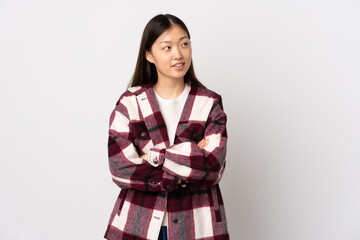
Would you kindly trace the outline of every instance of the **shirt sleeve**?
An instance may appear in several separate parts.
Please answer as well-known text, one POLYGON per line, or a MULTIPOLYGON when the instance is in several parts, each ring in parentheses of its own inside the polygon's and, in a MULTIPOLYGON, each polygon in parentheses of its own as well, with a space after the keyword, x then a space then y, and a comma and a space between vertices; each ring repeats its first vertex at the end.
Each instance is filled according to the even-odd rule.
MULTIPOLYGON (((150 192, 166 191, 162 183, 164 172, 161 166, 156 167, 151 165, 140 157, 133 141, 130 131, 128 112, 125 106, 119 101, 111 115, 109 132, 108 147, 109 166, 113 181, 121 188, 131 188, 142 191, 152 191, 150 192)), ((178 186, 174 184, 174 188, 178 186)))
POLYGON ((162 166, 163 171, 167 174, 181 179, 194 184, 199 184, 207 186, 211 186, 217 184, 220 180, 224 171, 226 162, 225 160, 226 154, 227 134, 226 127, 227 117, 223 110, 222 101, 221 97, 219 95, 215 100, 208 117, 203 137, 209 139, 209 143, 206 147, 202 149, 197 146, 197 142, 184 142, 172 145, 171 147, 164 149, 151 148, 149 155, 149 163, 155 167, 162 166))

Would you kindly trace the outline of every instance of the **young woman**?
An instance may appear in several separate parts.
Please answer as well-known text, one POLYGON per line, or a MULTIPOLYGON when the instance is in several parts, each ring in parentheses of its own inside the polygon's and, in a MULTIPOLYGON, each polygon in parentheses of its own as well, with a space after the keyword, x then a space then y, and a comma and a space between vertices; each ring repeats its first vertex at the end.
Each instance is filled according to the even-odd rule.
POLYGON ((128 239, 135 240, 159 239, 180 240, 200 239, 205 240, 224 240, 229 239, 224 207, 220 189, 218 184, 224 171, 227 139, 226 124, 226 116, 223 110, 221 96, 205 88, 195 76, 192 62, 190 36, 187 27, 180 19, 172 15, 156 15, 145 27, 142 38, 135 72, 131 82, 131 87, 120 97, 110 118, 110 123, 108 149, 110 170, 114 181, 121 190, 110 218, 105 238, 112 240, 128 239))

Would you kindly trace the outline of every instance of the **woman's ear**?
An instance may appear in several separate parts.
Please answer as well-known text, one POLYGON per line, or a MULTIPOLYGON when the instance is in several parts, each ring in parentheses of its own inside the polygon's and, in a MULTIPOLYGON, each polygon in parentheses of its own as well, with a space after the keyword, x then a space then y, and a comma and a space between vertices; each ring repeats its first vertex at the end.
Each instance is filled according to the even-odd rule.
POLYGON ((152 53, 150 51, 146 51, 145 54, 145 56, 148 62, 149 61, 150 63, 154 63, 154 61, 152 53))

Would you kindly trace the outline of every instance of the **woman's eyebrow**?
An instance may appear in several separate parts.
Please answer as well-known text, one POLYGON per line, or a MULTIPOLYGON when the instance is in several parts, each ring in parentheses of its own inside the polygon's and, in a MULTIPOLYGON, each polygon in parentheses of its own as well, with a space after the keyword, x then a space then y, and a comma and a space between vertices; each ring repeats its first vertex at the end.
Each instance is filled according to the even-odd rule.
POLYGON ((178 40, 182 40, 186 38, 190 38, 188 36, 184 36, 182 37, 178 40))
MULTIPOLYGON (((179 39, 180 42, 182 40, 190 37, 187 36, 184 36, 180 38, 179 39)), ((172 41, 163 41, 158 44, 167 43, 172 43, 172 41)))

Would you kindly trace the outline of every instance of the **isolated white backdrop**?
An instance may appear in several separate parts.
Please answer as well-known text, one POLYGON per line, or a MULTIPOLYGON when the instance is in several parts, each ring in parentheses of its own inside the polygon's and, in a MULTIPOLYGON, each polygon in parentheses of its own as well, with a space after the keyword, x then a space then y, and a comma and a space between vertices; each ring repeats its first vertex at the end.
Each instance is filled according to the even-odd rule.
POLYGON ((0 239, 13 240, 27 240, 102 239, 108 219, 119 190, 111 180, 107 163, 107 132, 109 116, 117 99, 125 89, 134 69, 142 30, 149 19, 159 13, 171 13, 180 17, 187 25, 192 36, 194 66, 198 76, 203 83, 223 96, 225 110, 228 115, 229 141, 226 172, 221 183, 227 212, 231 238, 235 240, 360 240, 360 116, 359 112, 360 102, 360 6, 358 1, 345 0, 243 1, 138 1, 81 0, 51 1, 0 0, 0 239))

